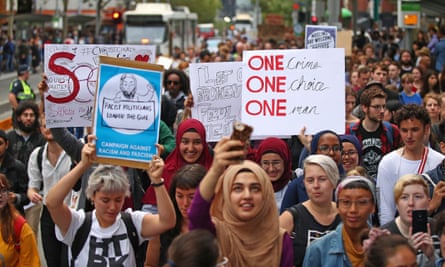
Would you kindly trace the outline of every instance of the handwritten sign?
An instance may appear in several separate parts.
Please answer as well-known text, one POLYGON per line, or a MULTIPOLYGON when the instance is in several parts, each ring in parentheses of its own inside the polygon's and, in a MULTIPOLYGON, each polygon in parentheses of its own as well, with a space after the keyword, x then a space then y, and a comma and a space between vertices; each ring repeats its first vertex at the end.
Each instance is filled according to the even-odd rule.
POLYGON ((297 135, 302 127, 306 126, 308 135, 326 129, 330 129, 339 133, 344 132, 345 114, 344 90, 345 86, 344 73, 344 49, 317 49, 301 50, 278 50, 244 51, 243 57, 244 63, 242 77, 243 82, 242 91, 242 121, 254 127, 255 135, 262 136, 274 135, 278 136, 297 135))
POLYGON ((160 117, 160 103, 162 83, 161 79, 163 71, 163 66, 109 57, 100 56, 100 63, 98 67, 98 75, 93 124, 93 132, 97 137, 96 148, 98 161, 102 163, 108 163, 138 168, 145 168, 157 151, 155 145, 158 141, 160 117))
POLYGON ((130 60, 134 60, 149 63, 155 63, 155 46, 137 45, 73 45, 45 44, 45 60, 44 71, 48 78, 48 83, 49 89, 45 96, 45 106, 47 127, 51 128, 58 127, 83 127, 92 125, 92 112, 96 87, 97 71, 99 60, 99 56, 107 56, 130 60))
POLYGON ((198 63, 190 65, 190 77, 194 106, 192 109, 192 116, 202 122, 206 126, 207 141, 218 141, 224 136, 229 136, 233 128, 233 122, 241 120, 241 108, 242 62, 221 62, 217 63, 198 63))
POLYGON ((337 32, 337 27, 333 26, 308 25, 306 24, 305 35, 305 45, 306 49, 329 48, 336 48, 337 32))

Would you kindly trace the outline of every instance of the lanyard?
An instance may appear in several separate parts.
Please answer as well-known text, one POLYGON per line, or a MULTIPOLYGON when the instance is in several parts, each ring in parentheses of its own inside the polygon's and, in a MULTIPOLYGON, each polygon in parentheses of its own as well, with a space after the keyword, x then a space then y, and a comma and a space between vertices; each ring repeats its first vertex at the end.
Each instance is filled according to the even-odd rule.
POLYGON ((418 169, 417 173, 420 174, 422 174, 427 161, 428 153, 429 149, 425 147, 424 148, 422 156, 421 162, 418 169))

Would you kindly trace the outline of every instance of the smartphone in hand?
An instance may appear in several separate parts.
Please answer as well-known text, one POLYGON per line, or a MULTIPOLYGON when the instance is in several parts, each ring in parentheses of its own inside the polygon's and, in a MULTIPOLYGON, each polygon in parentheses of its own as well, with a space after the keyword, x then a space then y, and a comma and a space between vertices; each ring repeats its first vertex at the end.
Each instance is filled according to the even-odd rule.
POLYGON ((419 232, 423 232, 426 233, 428 232, 427 225, 428 221, 428 217, 427 210, 413 210, 412 213, 412 234, 419 232))

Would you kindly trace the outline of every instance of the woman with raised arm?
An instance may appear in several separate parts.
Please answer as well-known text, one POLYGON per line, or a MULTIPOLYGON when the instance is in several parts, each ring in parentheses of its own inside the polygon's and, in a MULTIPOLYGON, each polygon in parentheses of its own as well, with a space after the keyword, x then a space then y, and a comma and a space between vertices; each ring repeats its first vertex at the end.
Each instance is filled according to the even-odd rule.
POLYGON ((70 257, 71 266, 89 266, 94 263, 100 262, 108 266, 118 263, 122 266, 136 266, 135 248, 131 240, 135 237, 129 234, 129 228, 127 223, 132 223, 135 229, 139 245, 145 240, 162 233, 174 226, 176 217, 173 205, 164 186, 164 182, 161 176, 164 164, 160 156, 154 156, 152 161, 147 170, 159 204, 159 214, 155 215, 129 209, 121 213, 125 197, 130 194, 130 186, 124 171, 121 167, 108 165, 99 165, 89 178, 86 190, 87 197, 92 201, 95 208, 90 214, 86 214, 84 210, 77 211, 68 207, 63 201, 65 197, 84 172, 89 168, 95 156, 95 146, 93 142, 93 136, 88 136, 88 143, 83 146, 81 161, 66 175, 56 184, 49 191, 46 198, 47 207, 56 225, 56 237, 64 243, 73 251, 74 242, 77 238, 77 233, 87 218, 91 218, 91 223, 87 239, 80 246, 80 250, 77 255, 70 257), (129 216, 131 220, 124 220, 129 216))
POLYGON ((274 197, 272 185, 269 178, 263 169, 254 162, 246 160, 240 162, 239 158, 245 158, 245 151, 241 148, 245 146, 241 141, 222 138, 217 144, 214 150, 214 159, 212 165, 201 183, 195 195, 189 213, 190 230, 201 228, 210 230, 215 234, 221 249, 221 256, 227 257, 229 261, 228 266, 273 266, 288 267, 293 266, 293 253, 291 239, 284 229, 280 228, 278 217, 273 215, 278 213, 274 197))

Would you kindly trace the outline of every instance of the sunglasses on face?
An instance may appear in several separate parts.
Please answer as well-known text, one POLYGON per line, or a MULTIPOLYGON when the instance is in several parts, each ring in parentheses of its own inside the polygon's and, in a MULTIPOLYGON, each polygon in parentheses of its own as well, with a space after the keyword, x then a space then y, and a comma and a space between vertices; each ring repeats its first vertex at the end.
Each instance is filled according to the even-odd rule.
POLYGON ((178 85, 179 83, 179 81, 169 80, 168 81, 167 79, 166 84, 170 85, 168 84, 178 85))

